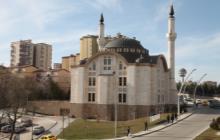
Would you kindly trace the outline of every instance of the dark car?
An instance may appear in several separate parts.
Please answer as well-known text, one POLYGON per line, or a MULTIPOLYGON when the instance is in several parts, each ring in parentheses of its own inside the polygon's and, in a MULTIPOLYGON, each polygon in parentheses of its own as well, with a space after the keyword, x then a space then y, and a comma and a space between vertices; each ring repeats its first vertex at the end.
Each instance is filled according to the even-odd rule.
POLYGON ((12 120, 9 119, 4 117, 1 117, 0 120, 1 120, 0 125, 0 129, 4 126, 11 124, 12 124, 12 120))
POLYGON ((3 122, 1 123, 0 124, 0 129, 4 126, 8 125, 8 123, 3 122))
POLYGON ((33 134, 36 135, 42 134, 45 130, 46 129, 42 126, 35 126, 33 129, 33 134))
MULTIPOLYGON (((20 133, 26 130, 26 128, 20 124, 16 124, 14 130, 15 133, 20 133)), ((12 131, 13 127, 12 125, 5 125, 7 126, 3 126, 1 129, 1 132, 8 133, 10 133, 12 131)))
POLYGON ((209 100, 209 107, 212 108, 220 108, 220 101, 218 100, 209 100))
POLYGON ((12 125, 6 125, 1 128, 1 132, 7 133, 11 132, 12 128, 12 125))
POLYGON ((16 125, 15 128, 14 132, 16 133, 20 133, 25 131, 26 130, 25 126, 21 125, 16 125))
POLYGON ((28 127, 32 126, 33 124, 32 119, 28 118, 21 118, 21 122, 23 126, 28 127))

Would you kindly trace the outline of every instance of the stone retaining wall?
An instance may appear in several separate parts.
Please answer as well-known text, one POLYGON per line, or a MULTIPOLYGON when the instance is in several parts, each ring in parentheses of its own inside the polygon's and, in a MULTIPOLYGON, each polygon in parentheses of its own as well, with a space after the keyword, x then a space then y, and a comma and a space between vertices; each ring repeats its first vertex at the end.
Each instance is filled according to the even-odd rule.
MULTIPOLYGON (((69 111, 69 115, 72 116, 82 118, 98 119, 103 120, 114 120, 115 112, 115 105, 94 104, 77 104, 71 103, 68 101, 32 101, 30 107, 34 107, 36 112, 44 114, 53 115, 61 115, 62 110, 67 110, 68 113, 69 111)), ((118 120, 130 120, 143 117, 152 115, 165 112, 165 106, 163 105, 158 106, 130 105, 123 105, 119 104, 121 105, 117 105, 117 112, 118 120)), ((166 107, 170 108, 174 105, 166 105, 166 107)))

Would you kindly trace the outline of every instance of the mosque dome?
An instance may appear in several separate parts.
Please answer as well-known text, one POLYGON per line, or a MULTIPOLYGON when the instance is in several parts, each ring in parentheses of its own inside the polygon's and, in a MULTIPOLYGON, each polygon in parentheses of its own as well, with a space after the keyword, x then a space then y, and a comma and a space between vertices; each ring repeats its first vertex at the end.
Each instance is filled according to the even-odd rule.
POLYGON ((115 40, 109 42, 105 47, 106 48, 136 48, 143 49, 143 47, 140 42, 134 39, 126 38, 118 38, 114 39, 115 40))
POLYGON ((105 45, 105 49, 112 52, 116 52, 122 54, 129 54, 136 55, 140 56, 141 54, 144 55, 148 55, 149 53, 149 51, 142 46, 140 42, 140 41, 137 40, 133 38, 129 38, 120 34, 118 34, 118 36, 114 38, 105 45))

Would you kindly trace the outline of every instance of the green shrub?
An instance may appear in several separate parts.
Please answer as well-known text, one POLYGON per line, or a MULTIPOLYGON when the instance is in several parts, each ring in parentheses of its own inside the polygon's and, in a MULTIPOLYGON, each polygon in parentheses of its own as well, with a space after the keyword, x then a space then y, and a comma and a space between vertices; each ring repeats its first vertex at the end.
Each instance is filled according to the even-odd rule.
POLYGON ((220 130, 220 126, 219 128, 220 124, 220 117, 216 118, 218 119, 213 119, 210 125, 210 128, 217 130, 220 130))

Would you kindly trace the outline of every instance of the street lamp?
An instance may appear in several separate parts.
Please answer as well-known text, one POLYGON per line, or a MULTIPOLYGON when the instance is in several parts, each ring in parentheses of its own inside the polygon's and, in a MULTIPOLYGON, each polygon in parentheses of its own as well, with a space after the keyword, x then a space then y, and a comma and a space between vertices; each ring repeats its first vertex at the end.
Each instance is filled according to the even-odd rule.
POLYGON ((114 91, 114 101, 115 99, 114 104, 114 113, 115 111, 114 115, 115 113, 114 118, 114 120, 115 124, 114 122, 115 134, 115 139, 117 136, 117 93, 116 89, 117 85, 116 87, 117 84, 116 79, 116 73, 117 72, 113 71, 114 82, 115 86, 114 91))
MULTIPOLYGON (((183 80, 180 89, 179 89, 178 96, 177 96, 177 114, 178 114, 178 117, 180 115, 180 102, 179 102, 179 97, 181 92, 182 92, 182 89, 186 81, 188 80, 192 73, 196 71, 196 69, 193 69, 187 76, 185 80, 184 78, 182 79, 183 80)), ((184 72, 184 70, 182 70, 182 72, 184 72)), ((184 73, 182 73, 183 75, 184 73)), ((181 71, 181 70, 180 70, 181 71)), ((186 73, 185 74, 186 74, 186 73)), ((184 77, 185 77, 185 76, 184 77)))
POLYGON ((186 85, 185 85, 182 93, 184 94, 187 86, 188 86, 190 81, 192 81, 192 78, 190 78, 187 82, 186 80, 186 85))
POLYGON ((207 74, 206 73, 202 75, 200 79, 196 82, 196 86, 194 90, 193 96, 194 104, 196 103, 195 94, 196 96, 196 91, 198 86, 201 81, 207 74))
POLYGON ((179 70, 179 74, 181 78, 182 76, 182 85, 184 81, 184 79, 185 75, 186 77, 187 71, 187 70, 183 68, 179 70))

